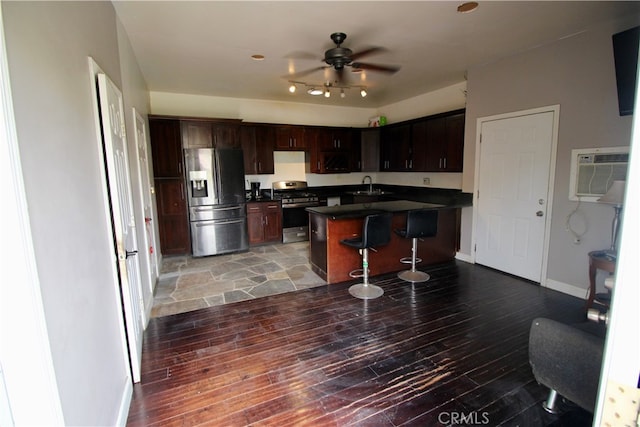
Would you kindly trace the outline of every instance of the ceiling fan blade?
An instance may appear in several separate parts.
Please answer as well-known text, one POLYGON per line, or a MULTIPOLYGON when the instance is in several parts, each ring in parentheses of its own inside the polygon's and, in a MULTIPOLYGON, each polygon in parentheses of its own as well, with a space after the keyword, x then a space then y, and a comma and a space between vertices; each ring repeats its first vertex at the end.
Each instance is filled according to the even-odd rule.
POLYGON ((370 48, 354 53, 349 56, 352 61, 362 57, 386 51, 386 49, 381 47, 370 47, 370 48))
POLYGON ((310 69, 304 70, 296 73, 290 74, 281 77, 291 80, 292 79, 297 79, 318 71, 322 70, 326 68, 326 66, 319 66, 321 67, 317 67, 310 69))
POLYGON ((373 71, 389 73, 393 73, 397 72, 400 68, 400 66, 393 66, 381 65, 365 63, 352 63, 351 65, 354 69, 369 70, 373 71))

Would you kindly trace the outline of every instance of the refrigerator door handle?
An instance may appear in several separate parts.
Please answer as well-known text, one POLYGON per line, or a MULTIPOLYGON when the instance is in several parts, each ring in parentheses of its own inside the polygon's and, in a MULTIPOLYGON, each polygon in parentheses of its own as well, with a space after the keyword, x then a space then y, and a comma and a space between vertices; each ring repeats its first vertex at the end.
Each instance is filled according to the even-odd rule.
POLYGON ((246 220, 243 218, 244 219, 232 220, 220 220, 204 221, 200 221, 193 223, 196 227, 205 227, 213 225, 224 225, 231 224, 242 223, 246 220))
POLYGON ((194 212, 203 212, 216 211, 233 210, 240 209, 242 205, 236 205, 238 206, 222 207, 203 207, 193 208, 194 212))

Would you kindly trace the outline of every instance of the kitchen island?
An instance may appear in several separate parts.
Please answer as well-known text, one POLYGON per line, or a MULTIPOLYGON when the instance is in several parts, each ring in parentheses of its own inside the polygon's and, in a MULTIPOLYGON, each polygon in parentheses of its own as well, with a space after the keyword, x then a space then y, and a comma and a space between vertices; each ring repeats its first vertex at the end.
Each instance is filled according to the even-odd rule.
POLYGON ((402 200, 332 206, 308 207, 310 228, 310 261, 312 270, 330 284, 353 280, 349 275, 350 271, 361 268, 362 262, 359 252, 348 246, 341 244, 340 240, 361 235, 364 219, 367 215, 384 212, 393 213, 391 239, 388 245, 376 248, 377 252, 369 251, 369 269, 372 276, 408 269, 408 265, 400 262, 400 258, 411 256, 411 239, 406 239, 397 235, 393 230, 405 228, 407 211, 417 209, 434 209, 439 211, 438 220, 438 229, 436 237, 426 238, 418 241, 418 257, 424 261, 418 267, 445 262, 453 260, 459 247, 460 208, 443 205, 402 200))

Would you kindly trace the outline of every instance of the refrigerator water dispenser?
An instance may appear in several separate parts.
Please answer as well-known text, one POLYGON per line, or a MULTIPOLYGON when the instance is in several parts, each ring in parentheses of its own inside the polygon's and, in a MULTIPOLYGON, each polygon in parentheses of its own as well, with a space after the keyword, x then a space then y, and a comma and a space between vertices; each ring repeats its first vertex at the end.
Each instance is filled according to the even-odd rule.
POLYGON ((191 197, 197 198, 200 197, 208 197, 208 182, 207 171, 189 171, 189 176, 191 187, 191 197))

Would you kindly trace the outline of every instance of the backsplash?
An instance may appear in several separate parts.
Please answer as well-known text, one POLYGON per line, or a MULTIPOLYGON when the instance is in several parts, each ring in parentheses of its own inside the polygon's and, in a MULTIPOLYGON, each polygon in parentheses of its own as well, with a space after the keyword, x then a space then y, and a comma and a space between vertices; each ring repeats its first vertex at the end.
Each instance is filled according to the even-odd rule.
POLYGON ((433 188, 462 189, 462 173, 394 172, 356 172, 341 174, 307 174, 305 166, 305 153, 301 151, 274 151, 274 175, 246 175, 245 189, 250 189, 249 182, 260 182, 261 188, 266 189, 271 188, 272 183, 278 181, 297 180, 306 181, 310 187, 343 185, 354 185, 361 184, 364 176, 371 176, 374 184, 401 185, 433 188), (429 185, 424 185, 424 178, 429 178, 429 185))

